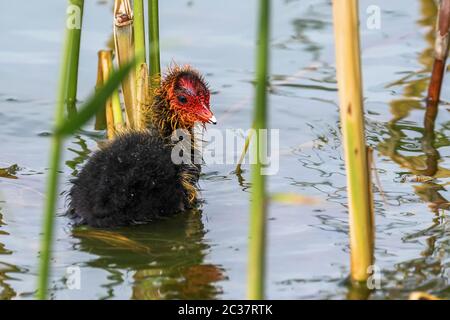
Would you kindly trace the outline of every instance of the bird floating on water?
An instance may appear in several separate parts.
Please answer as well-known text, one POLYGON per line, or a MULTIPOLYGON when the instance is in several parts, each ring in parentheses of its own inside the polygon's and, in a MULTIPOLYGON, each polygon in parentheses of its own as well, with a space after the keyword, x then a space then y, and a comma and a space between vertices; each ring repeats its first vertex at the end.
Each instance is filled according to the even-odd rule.
MULTIPOLYGON (((156 91, 150 107, 143 112, 146 120, 146 130, 128 130, 119 134, 104 147, 94 153, 73 181, 68 195, 70 200, 68 215, 78 224, 103 228, 147 223, 155 219, 193 208, 198 201, 198 181, 201 169, 199 164, 191 163, 175 164, 171 157, 174 144, 172 137, 173 131, 179 129, 187 130, 193 138, 194 125, 199 122, 204 125, 207 123, 216 124, 216 120, 210 109, 210 92, 204 78, 196 71, 188 66, 171 68, 156 91)), ((195 150, 195 141, 193 141, 192 156, 195 150)))

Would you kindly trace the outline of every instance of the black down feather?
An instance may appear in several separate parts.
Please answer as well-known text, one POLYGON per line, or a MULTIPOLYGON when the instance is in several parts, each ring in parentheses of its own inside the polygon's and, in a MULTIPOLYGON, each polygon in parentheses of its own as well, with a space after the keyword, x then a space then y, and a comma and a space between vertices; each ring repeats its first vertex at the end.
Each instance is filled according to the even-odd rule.
POLYGON ((171 160, 171 147, 164 144, 161 138, 153 136, 148 132, 134 132, 119 136, 107 147, 94 153, 90 158, 77 177, 71 181, 73 184, 68 194, 70 198, 69 215, 78 223, 102 228, 128 225, 147 222, 158 217, 169 215, 183 210, 185 194, 181 181, 181 166, 174 164, 171 160))

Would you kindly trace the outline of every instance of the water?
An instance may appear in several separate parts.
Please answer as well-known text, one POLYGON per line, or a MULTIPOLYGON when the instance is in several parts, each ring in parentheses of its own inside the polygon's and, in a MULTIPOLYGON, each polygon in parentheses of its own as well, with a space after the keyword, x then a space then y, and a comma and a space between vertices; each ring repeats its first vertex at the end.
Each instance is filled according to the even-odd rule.
MULTIPOLYGON (((273 1, 273 17, 270 110, 270 127, 280 129, 281 146, 280 171, 269 179, 269 192, 293 192, 319 198, 321 204, 298 206, 270 203, 269 211, 267 298, 374 298, 405 298, 413 290, 424 290, 450 299, 450 225, 448 221, 448 196, 450 142, 448 138, 450 127, 448 78, 444 84, 440 112, 435 124, 439 170, 431 180, 416 177, 426 166, 426 159, 437 152, 422 152, 423 138, 424 99, 432 61, 433 29, 436 10, 432 1, 360 1, 362 56, 368 142, 375 150, 375 161, 385 200, 376 186, 376 263, 381 273, 381 288, 370 295, 350 290, 345 281, 349 273, 348 236, 344 166, 341 147, 334 63, 334 47, 330 1, 273 1), (381 30, 371 30, 365 25, 366 7, 377 4, 382 10, 381 30)), ((203 168, 202 193, 205 203, 200 210, 145 226, 104 231, 72 228, 64 215, 64 196, 59 204, 52 269, 51 297, 59 299, 80 298, 98 299, 229 298, 245 298, 248 221, 249 171, 244 171, 243 180, 233 174, 233 165, 210 165, 203 168), (66 280, 66 272, 78 267, 81 275, 80 290, 75 289, 66 280)), ((0 169, 0 190, 0 299, 32 299, 35 290, 45 177, 58 71, 65 7, 64 1, 48 0, 43 2, 8 2, 8 9, 15 14, 2 17, 0 60, 0 169)), ((254 48, 256 1, 235 1, 178 0, 160 3, 162 62, 166 67, 171 61, 192 64, 204 73, 214 92, 212 104, 221 128, 249 128, 253 93, 254 48)), ((86 1, 80 65, 79 98, 84 100, 95 86, 96 51, 106 47, 111 35, 112 1, 86 1)), ((70 177, 75 174, 91 151, 97 148, 94 134, 80 134, 66 142, 61 178, 61 191, 67 190, 70 177)))

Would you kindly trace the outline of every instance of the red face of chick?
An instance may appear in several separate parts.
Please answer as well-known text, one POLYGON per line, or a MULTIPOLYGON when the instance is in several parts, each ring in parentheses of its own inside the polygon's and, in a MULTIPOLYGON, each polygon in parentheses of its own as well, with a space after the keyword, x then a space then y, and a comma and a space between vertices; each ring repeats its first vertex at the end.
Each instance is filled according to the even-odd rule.
POLYGON ((210 109, 210 92, 202 78, 193 72, 188 71, 180 73, 174 85, 170 96, 171 106, 179 115, 183 122, 190 124, 194 124, 194 122, 198 122, 216 124, 216 119, 210 109))

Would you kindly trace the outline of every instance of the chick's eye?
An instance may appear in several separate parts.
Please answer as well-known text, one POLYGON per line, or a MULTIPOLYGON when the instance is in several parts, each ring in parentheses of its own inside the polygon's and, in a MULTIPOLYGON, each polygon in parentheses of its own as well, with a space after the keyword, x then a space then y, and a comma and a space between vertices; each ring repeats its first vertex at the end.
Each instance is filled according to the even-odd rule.
POLYGON ((178 96, 177 98, 179 102, 183 104, 187 103, 187 98, 184 96, 178 96))

